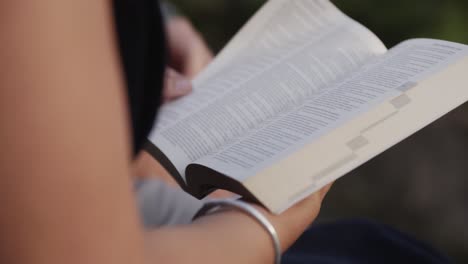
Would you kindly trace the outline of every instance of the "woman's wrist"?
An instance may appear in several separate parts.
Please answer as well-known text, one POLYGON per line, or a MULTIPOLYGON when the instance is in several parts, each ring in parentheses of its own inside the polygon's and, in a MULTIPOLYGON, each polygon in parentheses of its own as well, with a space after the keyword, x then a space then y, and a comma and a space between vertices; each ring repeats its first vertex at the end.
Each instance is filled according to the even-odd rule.
POLYGON ((274 263, 281 263, 281 258, 282 252, 281 245, 278 234, 275 228, 271 222, 266 216, 267 214, 262 213, 260 209, 258 209, 253 205, 241 200, 233 199, 216 199, 208 201, 204 205, 195 216, 194 219, 196 219, 200 217, 229 209, 231 210, 235 210, 244 214, 248 216, 252 219, 263 228, 263 230, 269 234, 272 244, 274 251, 274 263))
POLYGON ((212 214, 201 217, 194 221, 193 225, 197 227, 203 233, 204 237, 208 237, 225 245, 229 245, 232 249, 237 250, 236 256, 246 260, 243 262, 239 261, 239 263, 274 263, 275 252, 271 240, 270 236, 258 222, 245 214, 236 210, 226 209, 212 214))

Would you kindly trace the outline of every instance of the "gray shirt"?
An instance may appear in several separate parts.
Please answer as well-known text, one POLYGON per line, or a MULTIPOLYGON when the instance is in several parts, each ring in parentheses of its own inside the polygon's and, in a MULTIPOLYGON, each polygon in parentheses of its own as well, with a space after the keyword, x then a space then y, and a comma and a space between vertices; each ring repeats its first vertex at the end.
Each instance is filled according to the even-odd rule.
POLYGON ((145 227, 150 229, 162 226, 179 225, 190 223, 194 215, 202 207, 203 202, 189 195, 179 188, 170 186, 159 180, 153 179, 147 180, 140 180, 135 183, 136 194, 140 213, 145 227))

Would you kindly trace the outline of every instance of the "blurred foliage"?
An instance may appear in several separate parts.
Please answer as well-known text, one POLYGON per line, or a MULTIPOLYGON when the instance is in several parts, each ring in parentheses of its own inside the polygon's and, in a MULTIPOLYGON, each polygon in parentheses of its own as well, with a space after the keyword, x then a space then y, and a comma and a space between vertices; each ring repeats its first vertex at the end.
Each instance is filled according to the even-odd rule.
POLYGON ((466 16, 468 9, 468 1, 464 0, 412 0, 408 1, 400 0, 386 1, 364 0, 336 0, 335 4, 352 17, 365 25, 380 37, 386 45, 390 47, 405 39, 422 37, 443 39, 463 43, 468 43, 468 34, 465 27, 468 26, 468 16, 466 16))
POLYGON ((264 0, 180 0, 171 0, 170 2, 175 4, 179 8, 182 13, 190 18, 192 22, 207 40, 211 48, 217 51, 223 47, 226 43, 239 29, 255 12, 264 2, 264 0))
MULTIPOLYGON (((334 0, 335 4, 348 15, 362 23, 379 36, 387 46, 391 47, 403 40, 410 38, 425 37, 442 39, 464 43, 468 43, 468 33, 466 29, 468 25, 468 1, 464 0, 395 0, 391 1, 361 0, 334 0)), ((206 38, 214 50, 219 50, 229 39, 264 2, 263 0, 172 0, 193 22, 206 38)))

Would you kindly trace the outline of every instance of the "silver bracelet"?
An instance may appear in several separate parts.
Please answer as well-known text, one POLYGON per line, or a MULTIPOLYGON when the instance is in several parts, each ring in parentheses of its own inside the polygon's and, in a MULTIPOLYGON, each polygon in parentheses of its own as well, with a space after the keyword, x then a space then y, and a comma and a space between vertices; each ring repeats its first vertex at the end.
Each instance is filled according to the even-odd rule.
POLYGON ((272 240, 275 254, 274 263, 279 264, 281 263, 281 248, 280 244, 279 237, 274 227, 267 218, 254 207, 247 203, 240 200, 233 200, 225 199, 223 200, 213 200, 207 201, 201 209, 197 213, 193 218, 194 220, 204 215, 212 213, 224 208, 230 208, 235 209, 244 213, 248 215, 262 225, 262 226, 269 234, 272 240))

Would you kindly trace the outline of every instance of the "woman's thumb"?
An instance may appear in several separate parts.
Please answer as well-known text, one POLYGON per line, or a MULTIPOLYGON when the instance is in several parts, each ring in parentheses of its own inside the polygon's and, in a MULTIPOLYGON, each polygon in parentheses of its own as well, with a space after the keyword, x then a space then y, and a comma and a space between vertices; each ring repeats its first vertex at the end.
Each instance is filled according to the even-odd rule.
POLYGON ((171 68, 168 67, 166 68, 164 84, 163 97, 165 102, 170 101, 182 96, 186 95, 192 91, 192 84, 190 80, 186 77, 171 68))

